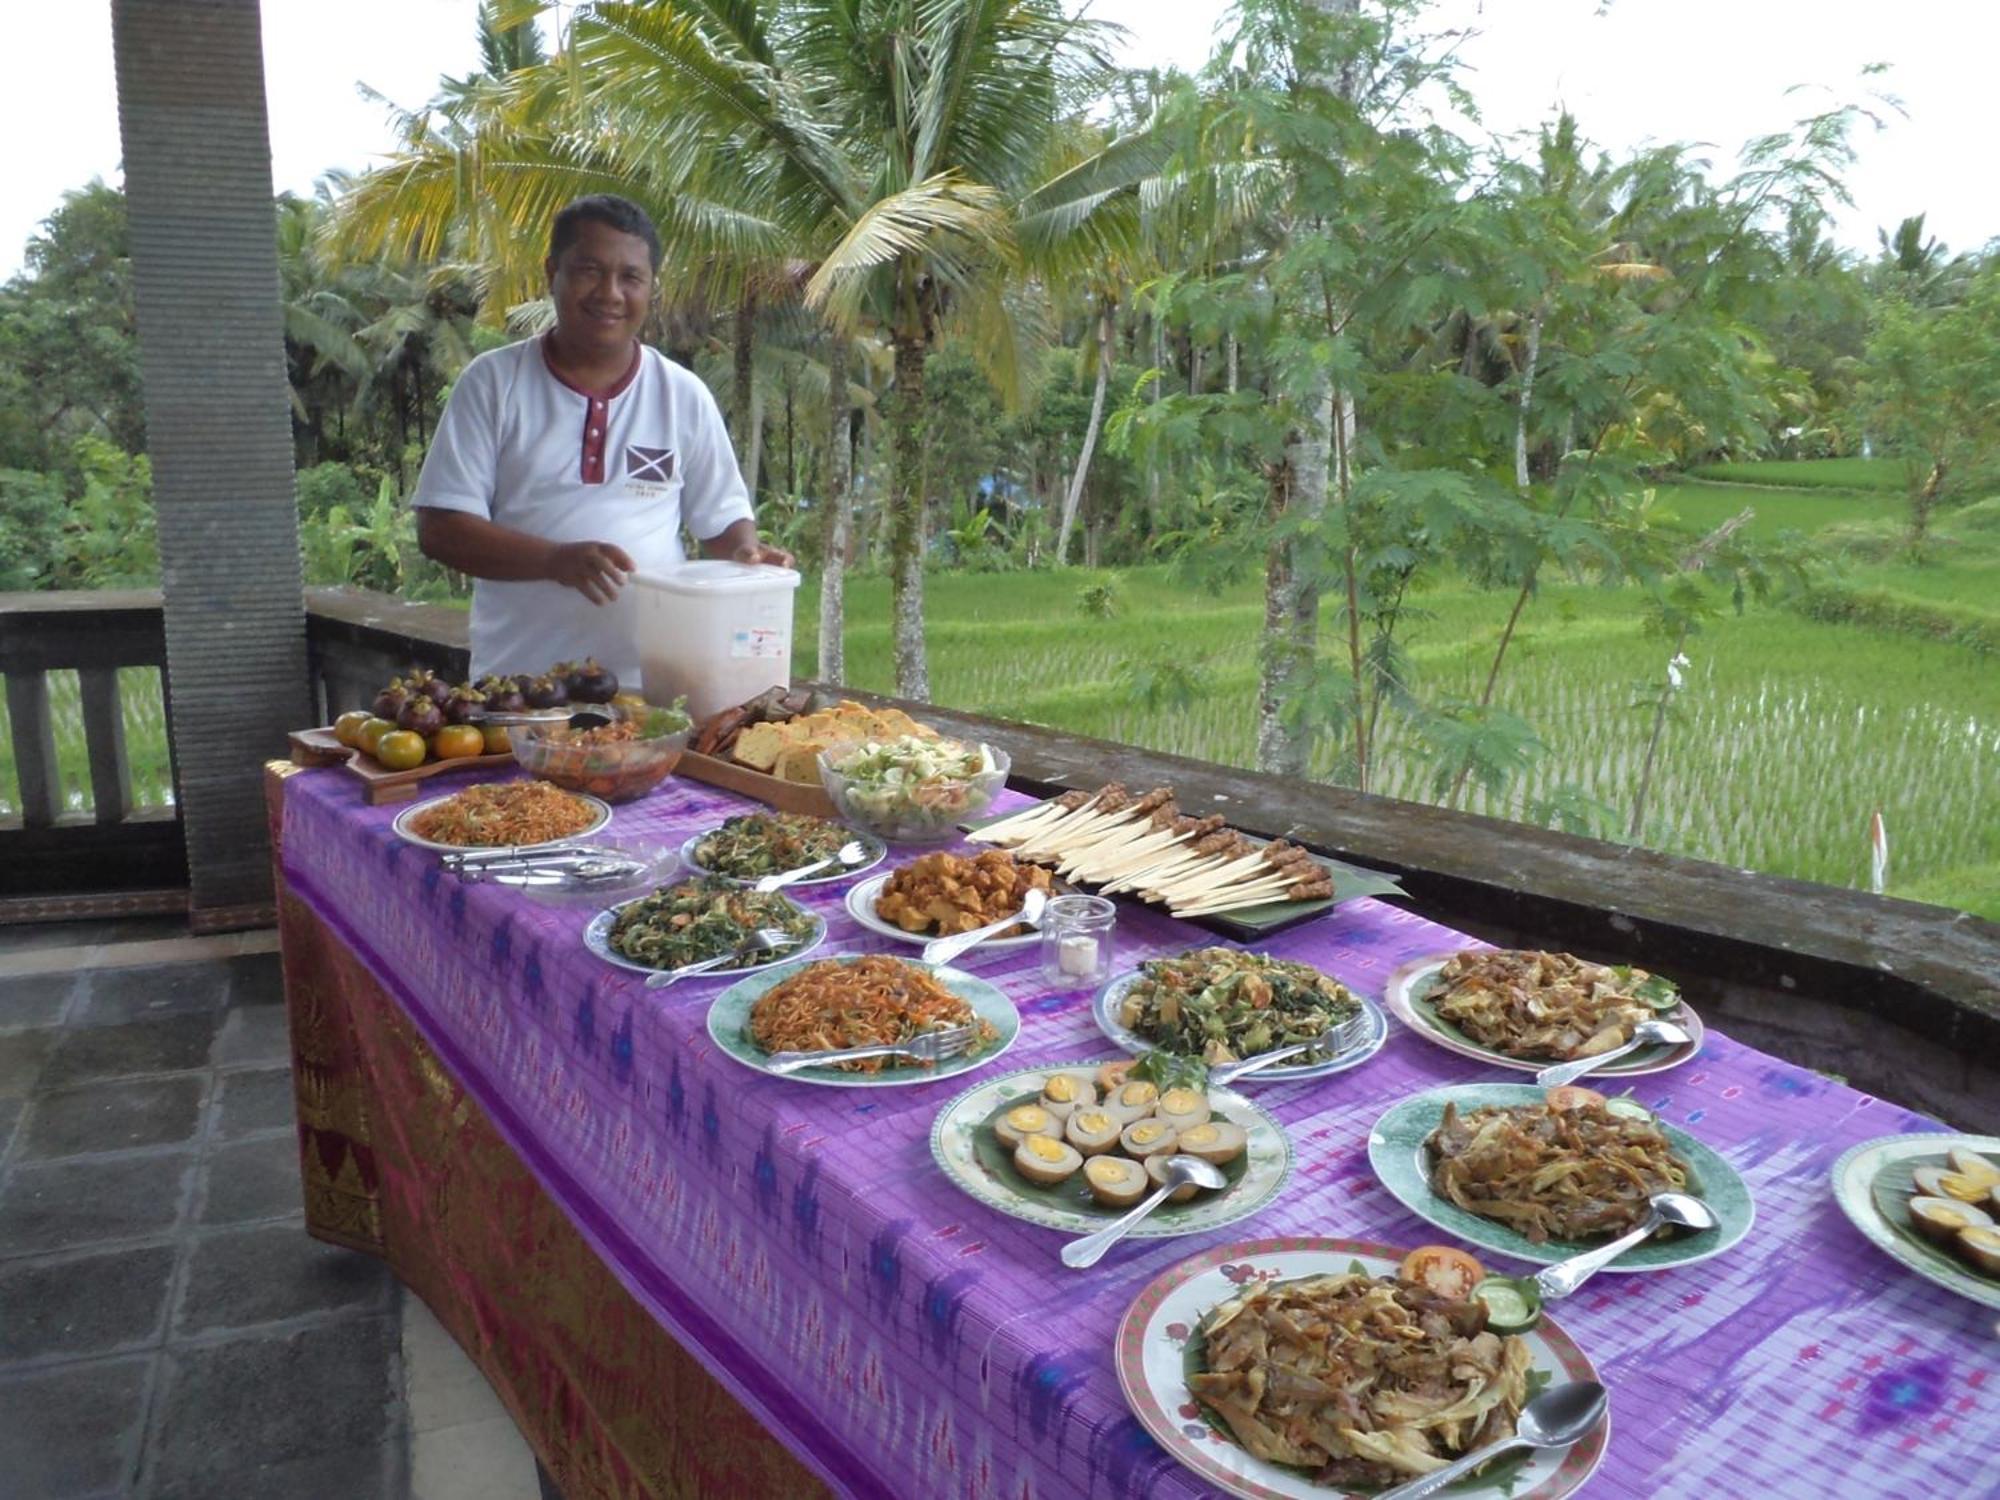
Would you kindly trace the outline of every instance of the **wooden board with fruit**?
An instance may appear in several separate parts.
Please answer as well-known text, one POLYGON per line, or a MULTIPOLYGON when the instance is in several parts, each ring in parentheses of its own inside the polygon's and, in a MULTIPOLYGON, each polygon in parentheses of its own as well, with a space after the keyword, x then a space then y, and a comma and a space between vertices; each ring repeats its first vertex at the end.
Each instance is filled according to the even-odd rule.
POLYGON ((538 676, 484 678, 477 684, 449 684, 428 671, 416 670, 384 687, 368 710, 345 712, 331 727, 296 731, 290 737, 293 762, 303 765, 345 764, 363 783, 366 800, 373 806, 410 799, 422 781, 444 772, 513 764, 514 758, 506 724, 486 722, 487 713, 507 714, 611 703, 618 691, 617 678, 593 661, 563 663, 538 676))

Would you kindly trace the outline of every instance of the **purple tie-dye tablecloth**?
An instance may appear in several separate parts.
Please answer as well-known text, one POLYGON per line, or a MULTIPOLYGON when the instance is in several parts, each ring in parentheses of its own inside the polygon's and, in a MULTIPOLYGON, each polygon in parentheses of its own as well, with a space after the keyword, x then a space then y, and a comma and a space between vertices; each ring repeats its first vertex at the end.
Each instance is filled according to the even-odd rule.
MULTIPOLYGON (((1375 1060, 1333 1079, 1257 1090, 1296 1142, 1298 1169, 1281 1197, 1253 1219, 1204 1235, 1125 1243, 1089 1274, 1059 1265, 1060 1235, 991 1212, 956 1190, 933 1165, 927 1142, 933 1116, 967 1081, 859 1092, 755 1077, 708 1043, 704 1011, 722 985, 693 982, 656 993, 583 949, 588 909, 545 906, 504 888, 462 885, 390 829, 397 808, 366 808, 351 777, 332 769, 292 777, 283 803, 286 880, 375 973, 631 1293, 837 1492, 912 1497, 1182 1497, 1210 1492, 1155 1445, 1126 1411, 1112 1363, 1112 1333, 1132 1297, 1162 1269, 1229 1240, 1315 1233, 1408 1246, 1447 1238, 1400 1207, 1374 1179, 1365 1157, 1369 1126, 1394 1101, 1431 1087, 1499 1075, 1411 1036, 1398 1025, 1375 1060)), ((1561 1322, 1596 1362, 1613 1395, 1613 1443, 1588 1493, 1606 1496, 2000 1496, 2000 1348, 1992 1313, 1911 1275, 1860 1238, 1834 1203, 1827 1173, 1845 1147, 1872 1136, 1937 1128, 1934 1122, 1709 1031, 1706 1053, 1680 1069, 1635 1080, 1637 1097, 1727 1156, 1757 1197, 1757 1224, 1736 1251, 1674 1272, 1601 1278, 1559 1310, 1561 1322)), ((1459 945, 1460 935, 1389 905, 1365 899, 1271 939, 1267 951, 1312 963, 1372 997, 1407 959, 1459 945)), ((1030 952, 990 956, 974 966, 1016 1001, 1024 1027, 1002 1068, 1113 1054, 1090 1020, 1088 992, 1050 993, 1030 952)), ((611 833, 672 843, 750 805, 716 789, 676 780, 615 815, 611 833)), ((1117 932, 1119 967, 1207 939, 1198 929, 1125 905, 1117 932)), ((845 885, 805 892, 830 925, 827 953, 896 948, 857 926, 841 908, 845 885)))

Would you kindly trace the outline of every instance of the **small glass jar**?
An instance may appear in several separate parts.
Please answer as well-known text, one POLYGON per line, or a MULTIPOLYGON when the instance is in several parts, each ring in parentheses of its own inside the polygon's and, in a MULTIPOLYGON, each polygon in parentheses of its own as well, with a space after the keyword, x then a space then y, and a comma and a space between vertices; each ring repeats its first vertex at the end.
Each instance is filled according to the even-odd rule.
POLYGON ((1113 901, 1093 895, 1064 895, 1048 901, 1042 918, 1040 955, 1044 979, 1054 987, 1071 989, 1099 985, 1110 976, 1116 913, 1113 901))

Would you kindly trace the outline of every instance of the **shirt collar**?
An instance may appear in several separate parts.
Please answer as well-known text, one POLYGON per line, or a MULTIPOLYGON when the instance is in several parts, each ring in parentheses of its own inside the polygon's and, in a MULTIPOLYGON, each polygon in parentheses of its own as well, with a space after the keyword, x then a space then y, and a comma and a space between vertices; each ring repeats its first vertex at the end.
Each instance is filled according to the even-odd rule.
POLYGON ((634 339, 631 361, 623 375, 610 387, 599 389, 589 389, 575 384, 560 373, 550 359, 548 336, 545 332, 537 341, 544 367, 557 382, 573 392, 593 400, 609 400, 623 393, 632 383, 638 374, 643 356, 643 348, 639 340, 634 339))

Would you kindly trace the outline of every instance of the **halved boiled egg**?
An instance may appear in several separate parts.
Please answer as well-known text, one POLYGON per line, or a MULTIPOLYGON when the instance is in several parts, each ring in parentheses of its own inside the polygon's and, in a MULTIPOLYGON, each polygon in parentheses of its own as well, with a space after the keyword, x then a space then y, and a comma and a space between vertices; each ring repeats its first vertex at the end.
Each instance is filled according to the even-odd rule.
POLYGON ((1177 1151, 1196 1156, 1218 1165, 1224 1164, 1234 1159, 1244 1151, 1248 1137, 1243 1128, 1229 1121, 1211 1119, 1179 1133, 1177 1151))
POLYGON ((1908 1207, 1912 1220, 1921 1233, 1940 1243, 1950 1245, 1962 1229, 1973 1227, 1993 1228, 1994 1219, 1979 1207, 1950 1198, 1920 1195, 1910 1198, 1908 1207))
POLYGON ((1105 1110, 1121 1118, 1121 1123, 1127 1123, 1144 1117, 1154 1111, 1160 1098, 1158 1087, 1147 1080, 1128 1080, 1107 1097, 1104 1103, 1105 1110))
POLYGON ((1199 1091, 1183 1087, 1175 1087, 1167 1090, 1161 1095, 1155 1111, 1158 1118, 1177 1131, 1201 1124, 1209 1119, 1211 1111, 1207 1097, 1199 1091))
POLYGON ((1064 1181, 1082 1166, 1083 1158, 1078 1151, 1065 1142, 1046 1135, 1031 1135, 1024 1138, 1014 1154, 1014 1166, 1023 1176, 1036 1183, 1050 1185, 1064 1181))
POLYGON ((1918 1167, 1913 1173, 1913 1181, 1920 1195, 1952 1198, 1963 1202, 1979 1204, 1988 1197, 1992 1186, 1972 1175, 1959 1173, 1945 1167, 1918 1167))
POLYGON ((1063 1135, 1068 1142, 1086 1156, 1094 1156, 1108 1151, 1118 1144, 1121 1121, 1104 1108, 1086 1108, 1073 1112, 1064 1126, 1063 1135))
POLYGON ((1147 1172, 1139 1163, 1124 1157, 1101 1154, 1084 1161, 1083 1171, 1087 1186, 1098 1201, 1113 1207, 1128 1207, 1136 1203, 1148 1190, 1149 1180, 1147 1172))
POLYGON ((1088 1076, 1076 1073, 1055 1073, 1046 1078, 1040 1102, 1041 1106, 1059 1119, 1066 1120, 1075 1109, 1095 1104, 1098 1090, 1088 1076))
POLYGON ((1176 1148, 1177 1132, 1163 1118, 1156 1116, 1129 1124, 1119 1135, 1119 1146, 1130 1156, 1141 1159, 1160 1153, 1171 1153, 1176 1148))
POLYGON ((2000 1277, 2000 1228, 1985 1226, 1969 1226, 1958 1231, 1952 1246, 1953 1250, 1976 1269, 1988 1276, 2000 1277))
MULTIPOLYGON (((1168 1155, 1156 1155, 1147 1158, 1144 1164, 1145 1174, 1156 1188, 1166 1186, 1170 1170, 1167 1164, 1172 1158, 1168 1155)), ((1186 1201, 1196 1196, 1201 1190, 1196 1184, 1187 1183, 1169 1195, 1169 1201, 1174 1202, 1186 1201)))
POLYGON ((1992 1160, 1982 1154, 1967 1147, 1954 1147, 1946 1154, 1953 1172, 1981 1183, 1989 1189, 2000 1187, 2000 1166, 1996 1166, 1992 1160))
POLYGON ((1062 1123, 1048 1111, 1037 1104, 1020 1105, 1004 1113, 994 1125, 995 1134, 1002 1144, 1010 1148, 1018 1148, 1026 1137, 1035 1135, 1053 1137, 1061 1135, 1062 1123))

